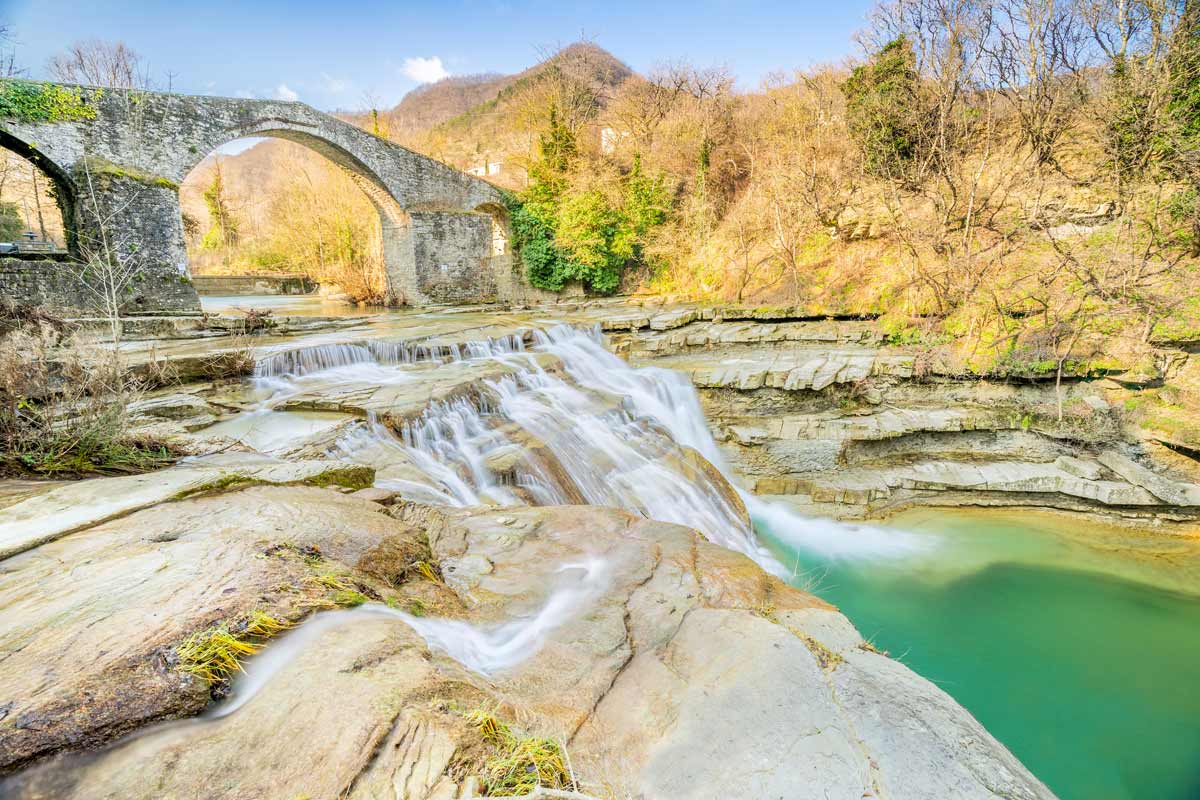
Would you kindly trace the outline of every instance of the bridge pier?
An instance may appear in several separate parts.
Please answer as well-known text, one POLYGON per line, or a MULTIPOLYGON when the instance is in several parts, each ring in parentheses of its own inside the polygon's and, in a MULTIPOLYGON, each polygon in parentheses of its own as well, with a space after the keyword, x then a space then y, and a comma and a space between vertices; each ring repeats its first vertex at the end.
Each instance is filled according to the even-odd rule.
POLYGON ((411 212, 407 240, 396 269, 389 269, 400 285, 407 286, 414 296, 405 300, 412 305, 435 303, 460 304, 494 302, 498 299, 495 279, 489 262, 492 238, 492 220, 486 213, 435 210, 411 212))
POLYGON ((96 299, 96 309, 107 311, 102 296, 106 288, 116 289, 122 315, 155 314, 200 314, 199 297, 188 276, 186 248, 177 185, 163 179, 149 178, 125 170, 96 168, 89 164, 76 169, 75 182, 80 193, 74 206, 76 243, 80 259, 88 265, 83 271, 83 279, 96 299))

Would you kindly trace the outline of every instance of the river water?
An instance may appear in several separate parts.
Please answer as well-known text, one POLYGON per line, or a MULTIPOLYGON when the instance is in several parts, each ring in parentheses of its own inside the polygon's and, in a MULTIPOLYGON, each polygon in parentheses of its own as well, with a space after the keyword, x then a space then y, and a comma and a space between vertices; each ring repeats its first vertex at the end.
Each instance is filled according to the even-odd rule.
MULTIPOLYGON (((597 331, 559 327, 535 332, 531 345, 512 337, 441 349, 329 344, 261 362, 257 381, 261 407, 224 425, 227 433, 270 430, 269 442, 336 426, 337 416, 281 415, 272 409, 283 400, 324 381, 404 382, 410 366, 431 361, 496 360, 516 368, 510 376, 488 382, 478 397, 435 404, 396 433, 374 418, 353 426, 338 438, 330 453, 378 468, 378 483, 415 500, 461 506, 578 503, 618 506, 651 518, 688 525, 839 606, 871 641, 948 691, 1065 800, 1092 798, 1200 799, 1200 542, 1111 528, 1085 518, 1016 512, 913 511, 879 525, 851 525, 808 519, 729 488, 720 473, 735 481, 710 434, 694 389, 682 375, 657 368, 632 369, 605 349, 597 331), (544 370, 530 351, 557 355, 563 369, 544 370)), ((421 632, 451 656, 464 645, 451 630, 421 632)), ((502 662, 483 643, 480 666, 502 662)))
POLYGON ((869 640, 951 694, 1064 800, 1196 800, 1200 793, 1200 543, 1110 527, 1084 518, 1016 511, 964 512, 927 509, 900 515, 887 523, 913 539, 915 546, 879 557, 834 558, 821 551, 788 545, 763 528, 780 558, 801 564, 800 581, 843 610, 869 640))

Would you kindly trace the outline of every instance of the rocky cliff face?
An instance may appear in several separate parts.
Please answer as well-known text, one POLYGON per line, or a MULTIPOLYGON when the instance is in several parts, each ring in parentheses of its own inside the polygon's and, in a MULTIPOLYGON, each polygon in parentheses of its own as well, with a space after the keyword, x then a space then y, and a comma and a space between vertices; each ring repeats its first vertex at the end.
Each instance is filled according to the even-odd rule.
POLYGON ((706 413, 725 452, 750 489, 814 513, 842 518, 875 517, 909 505, 1018 505, 1098 512, 1135 520, 1200 520, 1200 471, 1193 460, 1177 454, 1188 447, 1137 427, 1124 413, 1139 385, 1156 384, 1192 369, 1187 353, 1162 360, 1165 372, 1131 378, 1125 368, 1068 376, 1060 396, 1052 374, 963 376, 949 371, 919 348, 887 347, 873 322, 855 321, 758 320, 750 310, 697 309, 657 311, 649 309, 608 319, 617 347, 634 363, 685 371, 700 391, 706 413))

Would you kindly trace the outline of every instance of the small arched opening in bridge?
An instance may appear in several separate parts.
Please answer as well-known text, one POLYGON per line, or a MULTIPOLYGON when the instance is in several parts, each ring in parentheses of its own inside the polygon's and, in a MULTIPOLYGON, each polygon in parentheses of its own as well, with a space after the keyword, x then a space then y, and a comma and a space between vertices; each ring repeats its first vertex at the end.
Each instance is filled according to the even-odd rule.
POLYGON ((198 160, 179 187, 189 271, 201 294, 227 294, 300 293, 319 283, 322 293, 370 305, 403 301, 402 290, 391 285, 387 271, 388 247, 407 231, 410 219, 370 170, 348 153, 326 141, 291 130, 265 131, 230 141, 198 160))
POLYGON ((74 225, 76 195, 75 187, 67 172, 40 153, 32 146, 0 130, 0 246, 0 255, 42 257, 71 253, 78 256, 74 225))
POLYGON ((497 204, 491 203, 484 203, 473 209, 478 212, 488 214, 491 218, 491 248, 490 255, 494 257, 507 255, 509 251, 509 223, 507 209, 497 204))

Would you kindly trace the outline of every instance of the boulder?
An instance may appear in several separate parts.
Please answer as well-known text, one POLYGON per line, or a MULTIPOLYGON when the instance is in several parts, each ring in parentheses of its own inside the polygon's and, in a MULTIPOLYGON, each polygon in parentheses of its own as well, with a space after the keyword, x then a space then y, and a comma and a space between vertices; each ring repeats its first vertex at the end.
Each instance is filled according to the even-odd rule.
POLYGON ((214 624, 243 620, 258 611, 286 625, 296 622, 329 601, 330 588, 314 579, 321 574, 358 568, 360 589, 388 587, 377 576, 402 571, 403 565, 387 566, 389 553, 418 550, 416 531, 382 513, 377 504, 312 487, 258 487, 158 505, 59 539, 5 562, 5 580, 0 591, 0 607, 5 608, 0 644, 6 667, 0 682, 0 706, 6 710, 7 723, 0 727, 0 773, 42 756, 65 749, 99 745, 149 722, 196 714, 209 703, 210 685, 203 679, 179 670, 176 649, 187 637, 214 624))

